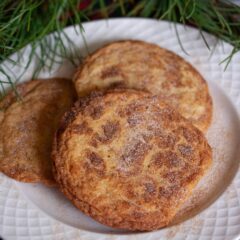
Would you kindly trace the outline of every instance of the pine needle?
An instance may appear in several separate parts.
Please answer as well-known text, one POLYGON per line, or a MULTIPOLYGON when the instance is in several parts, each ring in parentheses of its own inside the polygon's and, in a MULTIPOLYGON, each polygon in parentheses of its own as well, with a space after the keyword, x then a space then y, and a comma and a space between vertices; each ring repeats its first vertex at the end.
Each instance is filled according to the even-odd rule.
MULTIPOLYGON (((81 34, 86 48, 88 48, 82 23, 92 19, 101 18, 129 16, 134 17, 147 17, 166 20, 188 24, 199 28, 201 36, 207 47, 210 49, 202 31, 206 31, 227 42, 233 46, 233 50, 224 61, 227 67, 235 53, 240 50, 240 7, 233 3, 227 0, 220 0, 216 1, 208 0, 188 0, 184 1, 180 0, 109 0, 94 0, 90 1, 84 0, 40 0, 36 1, 32 0, 0 0, 0 64, 4 61, 9 61, 13 66, 18 65, 22 58, 24 51, 19 51, 29 43, 31 47, 28 61, 25 67, 25 71, 27 71, 34 57, 37 57, 39 65, 36 68, 35 74, 39 73, 41 69, 46 68, 50 71, 55 64, 60 64, 63 59, 67 59, 75 63, 81 59, 80 55, 73 54, 77 48, 68 36, 62 32, 63 28, 70 25, 74 25, 77 32, 81 34), (17 60, 11 60, 10 55, 17 52, 17 60), (49 37, 45 38, 49 33, 54 33, 49 37), (69 46, 67 50, 65 46, 69 46)), ((0 79, 0 87, 4 94, 6 84, 15 89, 14 84, 25 72, 18 73, 15 79, 11 79, 8 71, 0 65, 0 73, 5 75, 5 79, 0 79)), ((183 51, 185 51, 176 27, 175 28, 176 36, 183 51)))

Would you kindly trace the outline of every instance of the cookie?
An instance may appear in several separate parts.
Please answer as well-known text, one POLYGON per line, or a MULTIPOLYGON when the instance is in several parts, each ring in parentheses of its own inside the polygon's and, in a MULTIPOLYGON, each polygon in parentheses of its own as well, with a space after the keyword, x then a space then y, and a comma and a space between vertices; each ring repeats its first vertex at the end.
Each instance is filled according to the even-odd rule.
POLYGON ((187 120, 160 98, 142 91, 130 90, 119 90, 102 93, 96 93, 84 98, 80 99, 70 111, 64 115, 59 128, 56 134, 53 149, 53 166, 55 178, 62 192, 83 212, 101 223, 111 227, 132 230, 147 231, 161 228, 169 224, 174 217, 177 211, 190 195, 192 190, 210 166, 212 159, 212 151, 203 134, 187 120))
POLYGON ((35 183, 36 182, 42 182, 48 185, 53 185, 55 182, 52 173, 51 151, 54 134, 58 126, 59 121, 65 111, 70 109, 76 96, 72 81, 65 79, 56 78, 47 80, 35 80, 23 83, 17 86, 17 90, 19 98, 16 97, 15 92, 11 91, 0 103, 0 171, 13 178, 19 181, 35 183))
POLYGON ((211 123, 212 113, 212 101, 208 89, 207 83, 194 67, 182 58, 174 53, 156 45, 140 41, 135 41, 130 40, 124 41, 114 42, 98 50, 86 58, 84 62, 78 69, 74 77, 74 81, 77 92, 80 97, 89 94, 91 91, 99 89, 106 89, 114 87, 121 87, 138 89, 142 90, 146 90, 154 94, 161 95, 165 98, 167 102, 177 109, 180 113, 202 131, 206 131, 211 123))

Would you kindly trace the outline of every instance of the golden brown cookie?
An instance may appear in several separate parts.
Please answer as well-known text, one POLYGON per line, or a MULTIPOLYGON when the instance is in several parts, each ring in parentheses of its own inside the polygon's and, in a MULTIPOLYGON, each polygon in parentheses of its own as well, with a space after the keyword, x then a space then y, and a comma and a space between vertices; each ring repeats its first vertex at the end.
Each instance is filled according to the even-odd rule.
POLYGON ((212 157, 211 149, 202 133, 187 120, 157 97, 141 91, 129 90, 121 90, 99 94, 80 99, 70 111, 64 115, 59 129, 56 134, 53 150, 54 173, 61 190, 79 209, 99 222, 112 227, 133 230, 152 230, 166 226, 173 218, 180 206, 189 196, 194 187, 210 166, 212 157))
POLYGON ((79 68, 74 77, 75 86, 79 96, 83 96, 96 89, 103 89, 116 86, 146 90, 154 94, 161 94, 166 100, 170 104, 177 109, 184 117, 188 119, 197 127, 202 131, 206 131, 211 123, 212 111, 212 101, 208 89, 207 83, 192 65, 174 53, 156 45, 140 41, 135 41, 129 40, 127 41, 121 41, 112 43, 98 50, 85 59, 84 63, 79 68))
POLYGON ((42 182, 48 185, 53 185, 55 182, 52 173, 52 169, 51 154, 53 137, 63 113, 70 108, 76 96, 75 90, 71 81, 67 79, 54 78, 47 80, 35 80, 23 83, 16 87, 21 99, 17 99, 14 92, 12 90, 0 103, 0 171, 13 178, 19 181, 28 182, 42 182))

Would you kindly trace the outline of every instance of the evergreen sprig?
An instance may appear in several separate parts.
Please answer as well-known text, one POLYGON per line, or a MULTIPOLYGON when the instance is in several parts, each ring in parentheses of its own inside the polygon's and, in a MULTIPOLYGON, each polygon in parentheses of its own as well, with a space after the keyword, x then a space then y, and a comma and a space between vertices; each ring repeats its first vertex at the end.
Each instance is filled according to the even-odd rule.
MULTIPOLYGON (((0 62, 6 60, 13 61, 8 57, 13 53, 18 51, 28 44, 30 44, 29 62, 26 66, 26 70, 35 55, 39 60, 39 65, 36 72, 40 71, 47 64, 50 69, 54 62, 59 60, 59 52, 62 58, 69 58, 73 60, 75 54, 69 54, 69 49, 66 49, 66 41, 70 46, 74 44, 62 31, 63 28, 70 25, 75 25, 79 27, 84 37, 82 25, 83 22, 99 18, 120 17, 124 16, 133 17, 144 17, 168 20, 194 26, 198 28, 207 46, 207 42, 204 38, 202 31, 206 31, 233 45, 233 49, 226 61, 229 63, 233 55, 240 50, 240 7, 227 0, 162 0, 93 0, 17 0, 0 0, 0 62), (52 38, 45 38, 49 33, 53 33, 52 38), (38 47, 41 51, 35 51, 38 47)), ((7 82, 14 88, 13 80, 9 77, 4 68, 0 64, 0 72, 7 76, 6 80, 0 80, 0 86, 7 82)), ((18 57, 13 64, 18 64, 21 58, 21 51, 18 57)))

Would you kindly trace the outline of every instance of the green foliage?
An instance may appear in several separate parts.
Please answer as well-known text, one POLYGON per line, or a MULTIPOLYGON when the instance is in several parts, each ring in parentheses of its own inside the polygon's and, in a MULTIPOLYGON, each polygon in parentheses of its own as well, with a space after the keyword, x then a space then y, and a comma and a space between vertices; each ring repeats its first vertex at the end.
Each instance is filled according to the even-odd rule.
MULTIPOLYGON (((147 17, 168 20, 194 26, 199 28, 200 32, 205 31, 209 32, 233 45, 234 49, 227 59, 228 64, 234 53, 240 50, 240 7, 226 0, 141 0, 114 0, 110 1, 102 0, 91 0, 90 4, 86 4, 86 0, 37 0, 0 0, 0 62, 8 59, 11 54, 18 51, 30 43, 31 47, 29 62, 26 67, 28 67, 33 56, 37 56, 39 60, 39 64, 37 72, 48 63, 47 67, 51 68, 52 64, 57 61, 59 53, 64 58, 69 58, 73 60, 73 54, 69 54, 65 46, 64 42, 70 42, 70 39, 62 33, 62 29, 66 26, 76 24, 80 29, 83 35, 82 22, 98 18, 104 18, 114 16, 147 17), (54 31, 53 38, 46 39, 45 36, 54 31), (40 52, 36 52, 37 46, 40 46, 40 52)), ((8 83, 14 87, 10 77, 8 77, 8 83)), ((0 72, 6 74, 4 70, 0 64, 0 72)), ((21 57, 20 55, 15 64, 17 64, 21 57)), ((207 43, 202 34, 204 42, 207 43)), ((4 82, 0 82, 1 87, 4 82)))

